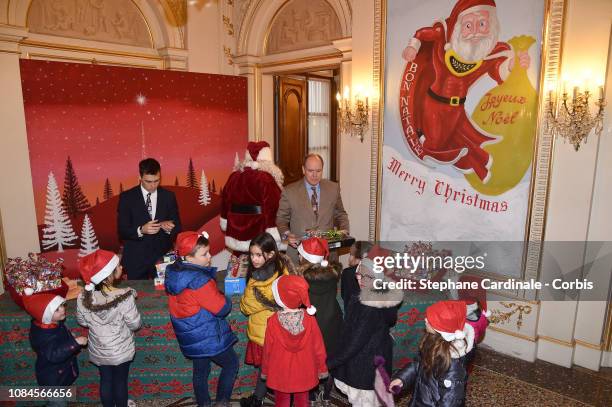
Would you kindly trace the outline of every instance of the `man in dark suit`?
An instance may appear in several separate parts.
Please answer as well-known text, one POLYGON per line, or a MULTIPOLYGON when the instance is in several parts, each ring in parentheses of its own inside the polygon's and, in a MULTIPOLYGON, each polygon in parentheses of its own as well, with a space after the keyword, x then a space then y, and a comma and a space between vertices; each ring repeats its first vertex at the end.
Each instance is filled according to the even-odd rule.
POLYGON ((339 185, 334 182, 322 179, 323 163, 322 157, 317 154, 309 154, 305 159, 302 167, 304 178, 286 186, 282 192, 277 213, 276 222, 279 232, 289 243, 287 253, 292 260, 297 261, 297 253, 295 249, 307 230, 313 229, 322 231, 326 231, 335 227, 347 234, 349 233, 349 221, 348 216, 343 206, 339 185))
POLYGON ((155 276, 155 264, 166 252, 172 248, 173 240, 177 233, 181 231, 181 227, 176 200, 174 193, 159 187, 161 176, 160 164, 154 159, 148 158, 139 163, 140 182, 137 186, 120 194, 118 208, 118 232, 124 244, 122 260, 122 266, 126 269, 129 280, 146 279, 155 276))

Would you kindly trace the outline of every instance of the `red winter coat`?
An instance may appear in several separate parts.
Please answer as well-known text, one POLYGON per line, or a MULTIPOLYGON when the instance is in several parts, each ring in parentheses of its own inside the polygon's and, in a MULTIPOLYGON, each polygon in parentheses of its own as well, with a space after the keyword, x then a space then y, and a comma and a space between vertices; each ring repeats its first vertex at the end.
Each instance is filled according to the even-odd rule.
POLYGON ((277 312, 268 319, 265 337, 262 361, 262 376, 267 378, 266 383, 268 388, 287 393, 294 393, 307 391, 317 386, 319 382, 319 377, 327 374, 326 353, 321 332, 314 317, 305 313, 303 321, 304 330, 295 336, 281 326, 277 312))

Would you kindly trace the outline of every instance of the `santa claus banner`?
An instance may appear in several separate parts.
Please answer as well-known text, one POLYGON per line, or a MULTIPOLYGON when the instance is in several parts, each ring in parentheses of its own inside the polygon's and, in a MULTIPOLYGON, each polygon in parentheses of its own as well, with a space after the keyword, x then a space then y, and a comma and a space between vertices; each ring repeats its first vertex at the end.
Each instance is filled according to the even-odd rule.
POLYGON ((62 256, 69 267, 77 258, 99 247, 115 251, 120 248, 116 217, 119 194, 138 184, 138 162, 145 157, 155 157, 161 164, 162 186, 176 195, 183 230, 207 230, 211 237, 211 251, 215 254, 224 248, 223 234, 219 227, 222 189, 232 171, 237 154, 243 155, 247 140, 247 84, 244 78, 219 75, 27 60, 21 60, 20 64, 32 178, 41 248, 49 257, 62 256))
POLYGON ((542 29, 544 24, 545 0, 387 0, 386 21, 384 89, 384 135, 382 162, 382 193, 380 235, 381 240, 484 241, 520 241, 525 239, 536 130, 542 29))

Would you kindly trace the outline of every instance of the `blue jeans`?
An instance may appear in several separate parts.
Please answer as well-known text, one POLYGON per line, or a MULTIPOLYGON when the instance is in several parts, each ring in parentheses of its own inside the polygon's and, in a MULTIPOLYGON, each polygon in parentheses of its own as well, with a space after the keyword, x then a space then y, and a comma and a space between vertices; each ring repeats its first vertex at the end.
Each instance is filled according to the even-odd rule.
POLYGON ((126 407, 128 399, 128 378, 131 361, 129 361, 118 365, 104 365, 98 366, 100 373, 100 396, 103 407, 126 407))
POLYGON ((193 388, 198 406, 204 406, 211 403, 208 387, 208 379, 210 371, 210 363, 213 362, 221 367, 221 371, 218 382, 216 396, 216 401, 229 401, 232 393, 239 366, 239 359, 232 346, 225 351, 219 354, 209 357, 193 359, 193 388))

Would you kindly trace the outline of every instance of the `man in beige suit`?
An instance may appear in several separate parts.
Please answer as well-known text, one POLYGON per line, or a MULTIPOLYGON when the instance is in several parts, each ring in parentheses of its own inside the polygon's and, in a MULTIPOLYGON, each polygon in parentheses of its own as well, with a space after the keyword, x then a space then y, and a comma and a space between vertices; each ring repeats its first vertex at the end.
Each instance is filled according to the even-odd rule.
POLYGON ((304 178, 286 186, 281 195, 276 221, 278 231, 289 244, 287 254, 296 262, 298 253, 295 249, 299 244, 300 240, 308 229, 326 231, 335 227, 349 234, 349 223, 348 216, 343 206, 339 185, 334 182, 322 179, 323 159, 319 154, 310 154, 304 159, 303 170, 304 178))

